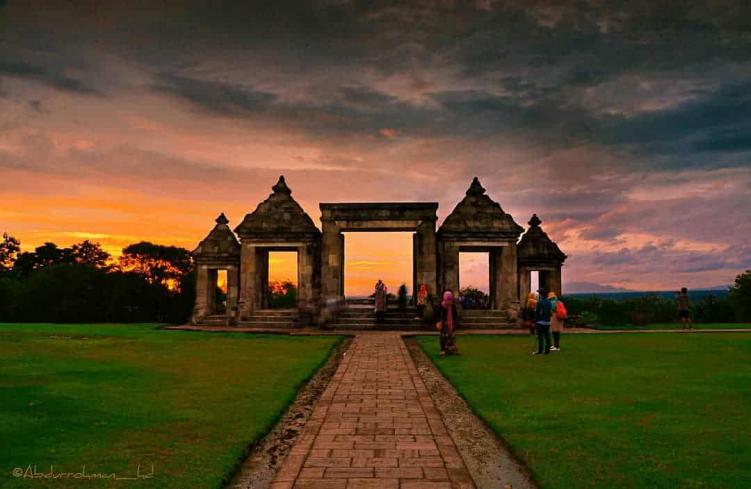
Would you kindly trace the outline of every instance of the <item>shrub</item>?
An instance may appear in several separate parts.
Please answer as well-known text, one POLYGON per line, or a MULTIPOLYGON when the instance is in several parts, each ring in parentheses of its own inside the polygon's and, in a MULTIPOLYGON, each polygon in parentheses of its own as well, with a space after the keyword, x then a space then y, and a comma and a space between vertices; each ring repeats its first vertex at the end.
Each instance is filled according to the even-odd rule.
POLYGON ((288 281, 283 282, 273 282, 268 284, 268 307, 273 308, 294 308, 297 303, 296 295, 297 293, 295 285, 288 281))
POLYGON ((490 303, 489 296, 479 289, 469 286, 459 290, 459 301, 464 309, 488 309, 490 303))
POLYGON ((734 310, 736 319, 741 322, 747 322, 751 321, 751 270, 748 270, 736 277, 734 285, 730 287, 729 296, 730 303, 734 310))

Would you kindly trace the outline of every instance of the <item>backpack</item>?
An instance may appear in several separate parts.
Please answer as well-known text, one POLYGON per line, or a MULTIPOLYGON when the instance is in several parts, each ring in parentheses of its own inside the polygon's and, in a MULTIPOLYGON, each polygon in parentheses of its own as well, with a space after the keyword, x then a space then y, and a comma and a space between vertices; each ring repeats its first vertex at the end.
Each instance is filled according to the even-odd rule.
POLYGON ((566 319, 568 315, 566 308, 562 301, 558 300, 556 304, 555 310, 555 314, 558 319, 561 320, 566 319))

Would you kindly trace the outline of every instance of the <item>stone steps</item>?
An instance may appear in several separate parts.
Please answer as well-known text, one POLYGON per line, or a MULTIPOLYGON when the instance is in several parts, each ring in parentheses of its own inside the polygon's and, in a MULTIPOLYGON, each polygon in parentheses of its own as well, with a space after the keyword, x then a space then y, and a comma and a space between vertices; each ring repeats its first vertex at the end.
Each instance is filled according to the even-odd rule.
POLYGON ((422 329, 426 325, 420 320, 415 318, 417 315, 417 309, 413 307, 409 307, 401 311, 394 307, 385 312, 382 321, 377 322, 372 299, 366 304, 367 299, 348 299, 347 302, 348 307, 340 311, 334 319, 327 324, 327 328, 358 330, 389 330, 422 329))
POLYGON ((216 326, 227 326, 231 325, 234 319, 230 316, 220 315, 210 315, 201 320, 201 325, 216 326))
POLYGON ((505 310, 485 309, 463 309, 459 315, 459 329, 515 329, 520 327, 517 321, 510 318, 505 310))
POLYGON ((253 312, 249 318, 238 321, 237 325, 245 327, 270 328, 288 329, 298 327, 298 314, 297 310, 291 309, 260 309, 253 312))

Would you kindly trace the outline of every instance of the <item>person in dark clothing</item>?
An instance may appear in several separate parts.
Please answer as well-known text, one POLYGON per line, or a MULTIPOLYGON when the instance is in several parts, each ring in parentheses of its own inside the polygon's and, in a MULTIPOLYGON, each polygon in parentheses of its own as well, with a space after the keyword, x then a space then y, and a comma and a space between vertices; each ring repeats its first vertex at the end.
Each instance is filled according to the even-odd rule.
POLYGON ((457 311, 452 291, 447 289, 443 295, 443 299, 441 303, 441 320, 440 343, 440 355, 455 355, 459 354, 456 344, 455 336, 454 332, 457 325, 457 311))
POLYGON ((537 335, 537 341, 538 345, 537 350, 532 354, 549 354, 551 346, 550 324, 552 312, 552 303, 547 297, 548 290, 542 288, 538 290, 539 296, 535 313, 535 328, 537 335))
POLYGON ((690 314, 690 310, 691 308, 687 288, 683 287, 677 296, 676 301, 677 301, 678 311, 679 318, 682 324, 682 329, 692 329, 692 324, 690 314))

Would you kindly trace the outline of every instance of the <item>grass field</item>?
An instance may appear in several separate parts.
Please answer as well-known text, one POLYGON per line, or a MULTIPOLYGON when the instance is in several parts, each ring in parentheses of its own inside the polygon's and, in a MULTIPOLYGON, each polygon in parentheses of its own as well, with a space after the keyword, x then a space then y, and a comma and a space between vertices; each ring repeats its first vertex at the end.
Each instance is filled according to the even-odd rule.
POLYGON ((561 351, 545 356, 532 356, 532 337, 459 336, 458 344, 462 357, 439 357, 436 337, 418 337, 418 341, 440 369, 475 410, 496 431, 529 466, 544 489, 601 488, 751 488, 751 334, 740 333, 679 335, 658 334, 564 335, 561 351))
MULTIPOLYGON (((625 326, 601 325, 594 326, 595 329, 604 330, 678 330, 682 329, 682 324, 678 323, 658 323, 649 325, 635 326, 631 325, 625 326)), ((693 323, 693 329, 698 330, 729 329, 751 329, 751 323, 693 323)))
POLYGON ((298 386, 313 374, 342 338, 230 334, 156 330, 154 325, 32 325, 0 324, 0 488, 52 487, 57 488, 102 487, 138 488, 220 488, 244 455, 249 444, 264 434, 294 397, 298 386), (115 474, 119 477, 135 477, 139 463, 143 474, 154 472, 153 478, 138 480, 31 480, 13 477, 13 469, 36 465, 38 472, 49 472, 51 464, 55 472, 80 472, 83 464, 87 473, 115 474))

